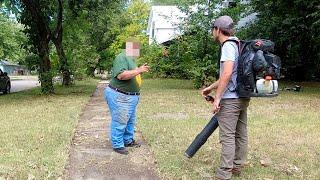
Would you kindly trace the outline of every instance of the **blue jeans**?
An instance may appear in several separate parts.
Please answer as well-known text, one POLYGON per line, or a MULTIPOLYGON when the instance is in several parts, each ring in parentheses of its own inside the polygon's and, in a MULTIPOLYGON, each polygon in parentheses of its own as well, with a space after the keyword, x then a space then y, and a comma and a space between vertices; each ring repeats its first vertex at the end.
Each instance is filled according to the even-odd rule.
POLYGON ((124 147, 124 144, 128 144, 132 142, 134 138, 134 130, 136 119, 136 109, 139 99, 139 95, 126 95, 122 93, 118 92, 114 90, 109 87, 107 87, 104 92, 105 99, 107 103, 112 117, 111 124, 111 140, 113 148, 119 148, 124 147))

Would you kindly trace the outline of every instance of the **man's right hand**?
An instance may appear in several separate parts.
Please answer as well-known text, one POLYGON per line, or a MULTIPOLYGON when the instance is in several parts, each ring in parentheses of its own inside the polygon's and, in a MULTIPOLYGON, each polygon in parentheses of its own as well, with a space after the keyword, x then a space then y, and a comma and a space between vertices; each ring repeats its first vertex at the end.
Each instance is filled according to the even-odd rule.
POLYGON ((144 65, 140 66, 140 67, 133 70, 127 70, 123 72, 117 76, 117 79, 122 80, 128 80, 133 78, 138 75, 142 73, 147 72, 151 69, 150 68, 146 63, 144 65))
POLYGON ((202 96, 205 97, 211 93, 212 91, 213 90, 209 87, 206 88, 201 91, 202 96))
POLYGON ((144 64, 138 68, 140 73, 149 72, 150 68, 151 67, 146 64, 148 63, 146 63, 144 64))

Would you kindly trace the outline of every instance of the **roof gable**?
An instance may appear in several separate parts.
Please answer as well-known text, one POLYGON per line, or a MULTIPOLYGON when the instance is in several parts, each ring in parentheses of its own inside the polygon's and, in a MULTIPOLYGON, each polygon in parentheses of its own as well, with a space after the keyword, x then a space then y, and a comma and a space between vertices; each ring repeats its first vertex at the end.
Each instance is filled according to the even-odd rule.
POLYGON ((153 22, 155 22, 155 28, 176 28, 182 22, 182 18, 186 17, 187 15, 181 11, 178 7, 179 6, 152 6, 150 13, 148 26, 148 30, 147 31, 149 32, 151 27, 150 27, 153 22))

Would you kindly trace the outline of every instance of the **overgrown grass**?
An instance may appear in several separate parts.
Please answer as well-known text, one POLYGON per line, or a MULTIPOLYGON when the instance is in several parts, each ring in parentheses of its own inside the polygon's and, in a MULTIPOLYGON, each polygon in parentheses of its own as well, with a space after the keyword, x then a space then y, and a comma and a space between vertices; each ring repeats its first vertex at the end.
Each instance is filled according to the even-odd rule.
MULTIPOLYGON (((320 105, 320 83, 303 83, 303 92, 282 91, 278 97, 274 98, 252 98, 250 105, 248 114, 249 146, 248 163, 241 176, 233 179, 319 179, 320 175, 320 113, 319 109, 320 105), (267 161, 271 161, 271 165, 266 167, 261 165, 261 160, 267 161)), ((220 147, 218 140, 218 132, 214 132, 207 142, 197 153, 191 160, 184 157, 184 152, 194 138, 202 129, 206 124, 210 118, 211 106, 204 101, 200 94, 200 91, 192 88, 192 82, 180 80, 161 80, 145 80, 142 91, 141 101, 139 106, 138 121, 138 125, 141 129, 144 137, 149 143, 157 161, 157 165, 161 175, 165 179, 201 179, 214 176, 216 170, 219 165, 220 147)), ((285 83, 285 86, 292 86, 293 84, 285 83)))
POLYGON ((0 163, 0 177, 11 179, 26 179, 34 177, 37 179, 55 179, 63 173, 64 167, 67 162, 68 156, 68 148, 70 144, 78 118, 84 105, 88 101, 96 86, 97 80, 88 80, 86 81, 77 81, 75 86, 68 87, 56 86, 56 94, 48 96, 40 95, 40 88, 35 89, 23 92, 15 93, 7 95, 0 95, 0 163))

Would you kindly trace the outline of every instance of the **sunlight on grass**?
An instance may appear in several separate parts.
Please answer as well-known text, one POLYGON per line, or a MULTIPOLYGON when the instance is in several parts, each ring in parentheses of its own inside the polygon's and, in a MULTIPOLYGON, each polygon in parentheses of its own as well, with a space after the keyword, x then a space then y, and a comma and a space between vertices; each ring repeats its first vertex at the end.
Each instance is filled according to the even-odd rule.
MULTIPOLYGON (((320 143, 319 139, 320 135, 320 114, 319 110, 320 104, 320 83, 304 83, 302 92, 297 92, 281 91, 280 97, 274 98, 252 98, 248 113, 249 145, 248 164, 241 177, 236 177, 233 179, 261 179, 265 178, 276 179, 316 179, 320 177, 320 143), (266 158, 271 159, 271 165, 267 167, 261 166, 260 161, 266 158)), ((200 91, 193 89, 191 81, 175 80, 145 80, 142 91, 141 101, 139 105, 138 120, 138 125, 141 130, 144 137, 149 143, 157 161, 157 166, 163 179, 201 179, 214 176, 215 170, 219 166, 220 146, 218 139, 218 132, 214 132, 207 142, 192 159, 188 159, 183 156, 184 152, 194 138, 206 124, 210 118, 210 105, 206 103, 200 95, 200 91)), ((292 84, 284 84, 289 86, 292 84)))
POLYGON ((62 174, 68 158, 68 150, 78 118, 84 105, 88 101, 96 86, 97 80, 90 80, 86 81, 77 81, 75 86, 67 87, 56 86, 56 94, 48 96, 40 95, 40 90, 39 88, 23 92, 15 93, 7 95, 0 95, 0 111, 1 117, 0 121, 1 125, 0 136, 0 177, 12 179, 26 179, 30 176, 34 176, 38 179, 55 179, 62 174))

